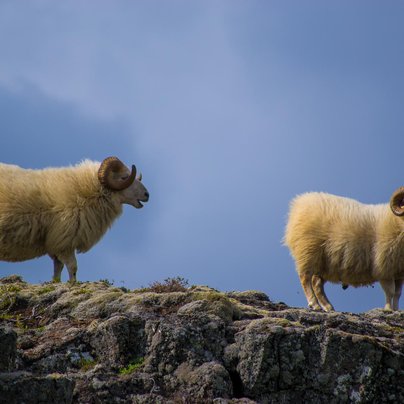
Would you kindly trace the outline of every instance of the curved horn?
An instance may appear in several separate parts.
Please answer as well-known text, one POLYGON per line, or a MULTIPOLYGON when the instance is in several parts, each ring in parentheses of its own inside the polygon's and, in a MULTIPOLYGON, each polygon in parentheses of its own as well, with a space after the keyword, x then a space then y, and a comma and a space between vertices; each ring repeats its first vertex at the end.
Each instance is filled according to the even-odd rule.
POLYGON ((117 191, 125 189, 129 187, 134 181, 136 177, 136 169, 135 165, 132 165, 132 169, 130 175, 122 181, 122 176, 127 175, 128 169, 117 157, 108 157, 102 162, 98 171, 98 178, 101 184, 107 188, 113 190, 117 191))
POLYGON ((404 214, 404 187, 400 187, 393 193, 390 199, 390 206, 393 213, 397 216, 403 216, 404 214))

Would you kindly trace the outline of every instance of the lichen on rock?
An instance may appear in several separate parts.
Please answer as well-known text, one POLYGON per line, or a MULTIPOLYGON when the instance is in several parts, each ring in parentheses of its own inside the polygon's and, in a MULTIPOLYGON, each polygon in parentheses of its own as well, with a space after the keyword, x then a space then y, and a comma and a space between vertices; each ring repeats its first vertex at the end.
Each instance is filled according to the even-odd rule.
POLYGON ((387 313, 379 309, 361 314, 316 312, 289 307, 282 303, 272 303, 268 296, 259 291, 223 292, 205 286, 175 287, 171 283, 166 287, 145 288, 133 291, 115 287, 108 282, 88 282, 75 285, 53 284, 32 285, 24 282, 21 277, 13 276, 0 279, 0 369, 0 403, 103 403, 209 403, 232 404, 317 402, 343 403, 404 402, 404 312, 387 313))

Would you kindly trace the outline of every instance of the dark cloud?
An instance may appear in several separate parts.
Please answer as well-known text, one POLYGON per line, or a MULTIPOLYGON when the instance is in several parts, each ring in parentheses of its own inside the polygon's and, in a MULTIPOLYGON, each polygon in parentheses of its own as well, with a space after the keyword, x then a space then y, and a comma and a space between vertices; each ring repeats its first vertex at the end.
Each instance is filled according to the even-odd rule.
POLYGON ((34 168, 55 165, 66 165, 78 162, 85 158, 99 160, 109 155, 119 155, 123 159, 134 160, 136 156, 130 156, 128 150, 132 149, 135 136, 124 122, 114 121, 101 121, 84 115, 71 103, 59 101, 46 96, 37 88, 32 85, 24 85, 19 91, 12 91, 0 86, 0 108, 2 117, 0 121, 0 131, 2 135, 0 139, 0 150, 1 161, 34 168))

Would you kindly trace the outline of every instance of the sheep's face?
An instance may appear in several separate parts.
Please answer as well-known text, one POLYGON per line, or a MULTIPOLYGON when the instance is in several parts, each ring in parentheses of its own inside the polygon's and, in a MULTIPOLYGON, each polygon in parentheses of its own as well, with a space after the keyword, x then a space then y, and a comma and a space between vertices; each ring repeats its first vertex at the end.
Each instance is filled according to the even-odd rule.
POLYGON ((103 160, 98 171, 98 178, 102 186, 106 187, 114 192, 118 195, 120 203, 130 204, 136 208, 143 208, 142 202, 147 202, 149 198, 149 194, 147 190, 141 182, 142 178, 141 174, 137 175, 135 165, 130 169, 123 164, 117 157, 108 157, 103 160))
POLYGON ((138 177, 129 187, 121 191, 119 191, 121 203, 123 203, 131 205, 138 209, 143 207, 142 202, 147 202, 149 198, 149 194, 145 186, 141 182, 138 177))

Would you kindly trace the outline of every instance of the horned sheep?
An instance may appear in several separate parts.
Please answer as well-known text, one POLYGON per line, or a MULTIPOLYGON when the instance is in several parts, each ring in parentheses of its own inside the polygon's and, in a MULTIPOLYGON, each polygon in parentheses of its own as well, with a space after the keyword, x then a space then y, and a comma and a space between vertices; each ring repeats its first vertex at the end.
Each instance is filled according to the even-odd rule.
POLYGON ((140 209, 149 198, 149 193, 141 182, 141 174, 137 176, 135 165, 129 170, 117 157, 107 157, 102 163, 86 160, 75 166, 58 168, 49 168, 38 170, 24 169, 14 165, 0 164, 0 260, 14 262, 23 261, 42 256, 47 254, 53 259, 54 267, 53 281, 60 282, 62 269, 66 265, 71 283, 76 282, 77 263, 75 253, 87 251, 98 242, 122 211, 122 204, 128 204, 140 209))
POLYGON ((340 283, 357 287, 379 282, 384 291, 386 299, 385 310, 398 310, 402 286, 404 279, 404 186, 392 193, 390 204, 370 205, 361 203, 355 200, 324 193, 307 193, 296 197, 291 203, 284 241, 295 260, 296 267, 309 307, 329 311, 334 310, 324 291, 324 282, 340 283))

